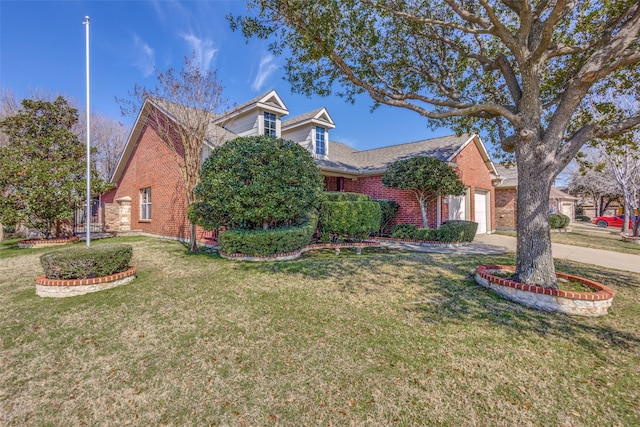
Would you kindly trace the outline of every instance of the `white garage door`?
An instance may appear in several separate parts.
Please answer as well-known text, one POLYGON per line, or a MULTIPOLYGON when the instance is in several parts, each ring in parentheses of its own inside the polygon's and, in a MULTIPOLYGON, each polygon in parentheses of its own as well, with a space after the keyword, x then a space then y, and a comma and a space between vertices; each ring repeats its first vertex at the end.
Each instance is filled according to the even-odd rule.
POLYGON ((487 230, 487 193, 474 192, 474 205, 475 220, 478 224, 477 234, 486 234, 487 230))
POLYGON ((465 196, 449 196, 449 220, 466 220, 465 211, 465 196))

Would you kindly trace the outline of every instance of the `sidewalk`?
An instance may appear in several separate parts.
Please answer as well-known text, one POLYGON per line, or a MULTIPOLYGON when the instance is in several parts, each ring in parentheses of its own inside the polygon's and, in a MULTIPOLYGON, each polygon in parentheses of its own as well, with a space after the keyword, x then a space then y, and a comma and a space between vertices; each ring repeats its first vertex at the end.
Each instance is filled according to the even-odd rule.
MULTIPOLYGON (((615 269, 632 272, 640 273, 640 256, 636 255, 615 252, 562 244, 552 243, 552 251, 554 258, 563 259, 615 269)), ((516 252, 516 238, 510 236, 491 234, 493 235, 477 235, 473 245, 477 244, 502 247, 510 251, 516 252)))

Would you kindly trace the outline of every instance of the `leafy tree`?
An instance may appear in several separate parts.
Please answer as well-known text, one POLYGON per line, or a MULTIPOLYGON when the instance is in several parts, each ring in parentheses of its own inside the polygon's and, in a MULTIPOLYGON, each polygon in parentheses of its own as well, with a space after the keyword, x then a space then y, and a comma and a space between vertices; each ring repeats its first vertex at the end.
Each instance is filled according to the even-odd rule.
POLYGON ((310 153, 300 145, 290 141, 266 136, 238 138, 214 149, 202 166, 201 181, 196 187, 195 194, 202 201, 190 206, 190 219, 209 229, 225 225, 231 228, 258 229, 276 228, 301 218, 317 205, 323 189, 323 181, 310 153))
POLYGON ((610 122, 587 121, 571 127, 584 105, 585 96, 611 88, 616 94, 638 95, 640 51, 640 3, 635 0, 578 1, 574 0, 537 1, 527 0, 437 0, 426 2, 380 0, 321 0, 313 1, 251 0, 256 15, 243 18, 231 18, 232 28, 241 28, 245 36, 277 39, 270 46, 275 54, 287 53, 286 73, 296 92, 327 95, 336 90, 352 101, 359 93, 367 93, 375 102, 410 109, 433 121, 435 125, 450 125, 458 132, 482 129, 516 158, 519 178, 516 280, 556 289, 557 283, 552 255, 548 217, 549 193, 554 180, 586 142, 596 137, 610 137, 621 134, 640 123, 639 111, 610 122))
MULTIPOLYGON (((200 176, 201 159, 205 141, 214 146, 222 143, 223 131, 221 127, 209 125, 226 104, 222 96, 222 87, 215 71, 203 71, 193 55, 186 58, 182 69, 177 73, 172 67, 163 72, 156 69, 155 73, 158 85, 151 89, 135 84, 131 100, 120 100, 122 113, 126 115, 137 114, 143 109, 146 114, 140 114, 158 134, 162 140, 171 150, 182 175, 186 198, 189 205, 196 201, 195 188, 200 176)), ((190 251, 197 252, 197 245, 195 223, 191 223, 190 234, 190 251)))
POLYGON ((382 183, 388 187, 397 188, 411 191, 415 196, 420 206, 423 228, 428 228, 427 216, 426 212, 428 205, 439 197, 450 195, 458 196, 464 194, 464 186, 453 169, 445 162, 437 158, 421 156, 398 161, 390 165, 382 178, 382 183))
MULTIPOLYGON (((0 222, 7 224, 22 223, 39 231, 49 238, 57 221, 72 218, 75 206, 85 198, 86 172, 85 147, 71 130, 77 121, 77 111, 61 96, 53 101, 29 100, 22 100, 23 108, 0 122, 0 129, 6 137, 6 144, 0 148, 0 222)), ((99 179, 94 168, 92 175, 93 191, 97 193, 104 190, 105 182, 99 179)))

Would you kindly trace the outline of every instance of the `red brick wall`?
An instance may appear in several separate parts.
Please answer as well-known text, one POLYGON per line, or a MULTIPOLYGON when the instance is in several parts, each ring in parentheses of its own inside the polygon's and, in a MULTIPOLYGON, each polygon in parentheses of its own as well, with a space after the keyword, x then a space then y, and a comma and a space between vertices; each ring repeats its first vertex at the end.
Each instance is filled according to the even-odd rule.
MULTIPOLYGON (((453 160, 458 165, 456 171, 462 182, 469 188, 470 196, 470 209, 469 216, 471 220, 475 220, 474 193, 478 190, 490 191, 490 222, 487 226, 488 230, 495 230, 495 191, 492 181, 492 177, 486 166, 478 148, 475 144, 471 143, 462 150, 453 160)), ((414 195, 409 191, 384 187, 381 181, 382 176, 372 176, 353 179, 346 177, 344 191, 368 194, 373 199, 395 200, 400 206, 399 212, 393 224, 407 223, 422 227, 420 208, 414 195)), ((434 200, 428 208, 427 213, 429 227, 437 227, 437 215, 436 204, 434 200)), ((337 184, 337 177, 325 177, 325 188, 329 191, 335 191, 337 184)), ((441 208, 441 219, 444 223, 448 218, 448 204, 442 203, 441 208)))
POLYGON ((516 226, 517 189, 514 188, 509 188, 505 189, 496 189, 495 215, 496 219, 496 230, 516 230, 516 226))
MULTIPOLYGON (((131 230, 140 231, 151 234, 186 239, 190 238, 189 222, 186 217, 186 197, 181 174, 173 152, 150 126, 145 126, 131 155, 116 189, 106 194, 103 199, 107 203, 115 203, 116 199, 127 196, 131 197, 131 230), (151 220, 140 220, 140 189, 151 187, 151 220)), ((197 235, 201 237, 203 230, 199 228, 197 235)))

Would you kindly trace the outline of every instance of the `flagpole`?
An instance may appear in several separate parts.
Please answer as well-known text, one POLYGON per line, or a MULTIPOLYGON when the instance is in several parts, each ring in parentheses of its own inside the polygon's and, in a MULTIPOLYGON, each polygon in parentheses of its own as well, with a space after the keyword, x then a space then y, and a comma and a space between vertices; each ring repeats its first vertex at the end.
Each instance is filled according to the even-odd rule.
POLYGON ((86 237, 86 243, 87 247, 90 247, 90 229, 91 207, 90 172, 91 171, 90 154, 90 92, 89 41, 89 16, 85 16, 85 20, 83 23, 86 27, 86 217, 85 221, 86 237))

